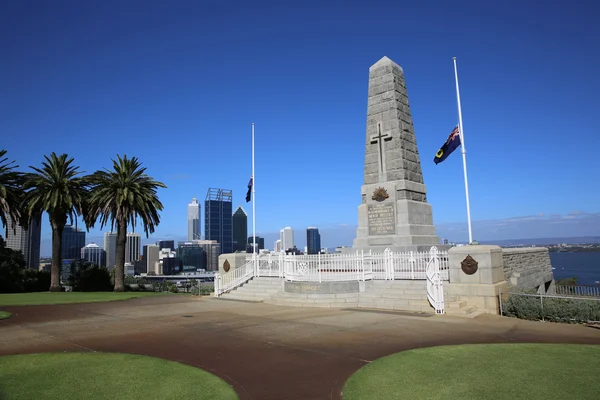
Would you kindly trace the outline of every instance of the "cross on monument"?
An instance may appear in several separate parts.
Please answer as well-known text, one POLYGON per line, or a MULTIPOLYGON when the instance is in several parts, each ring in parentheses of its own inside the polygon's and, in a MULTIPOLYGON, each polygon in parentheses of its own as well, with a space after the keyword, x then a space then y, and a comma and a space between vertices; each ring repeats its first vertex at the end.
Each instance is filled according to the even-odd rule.
POLYGON ((378 143, 379 145, 378 147, 379 153, 380 177, 384 172, 384 164, 385 153, 383 145, 385 141, 390 141, 392 138, 390 134, 386 133, 382 135, 381 128, 381 124, 379 121, 377 125, 378 131, 378 135, 371 135, 370 142, 372 144, 378 143))

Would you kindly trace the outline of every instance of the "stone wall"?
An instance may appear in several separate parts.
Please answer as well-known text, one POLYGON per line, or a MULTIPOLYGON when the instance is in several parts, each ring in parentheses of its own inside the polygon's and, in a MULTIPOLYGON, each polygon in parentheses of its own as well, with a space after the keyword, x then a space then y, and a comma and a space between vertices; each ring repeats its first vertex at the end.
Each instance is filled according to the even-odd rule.
POLYGON ((224 266, 226 260, 229 265, 229 271, 232 271, 242 266, 246 263, 246 257, 251 256, 251 254, 243 253, 231 253, 221 254, 218 259, 218 272, 221 274, 228 273, 226 272, 224 266))
POLYGON ((504 267, 503 268, 506 279, 510 289, 525 290, 538 289, 538 292, 545 293, 554 293, 554 280, 548 248, 536 247, 534 248, 502 248, 502 254, 504 267))

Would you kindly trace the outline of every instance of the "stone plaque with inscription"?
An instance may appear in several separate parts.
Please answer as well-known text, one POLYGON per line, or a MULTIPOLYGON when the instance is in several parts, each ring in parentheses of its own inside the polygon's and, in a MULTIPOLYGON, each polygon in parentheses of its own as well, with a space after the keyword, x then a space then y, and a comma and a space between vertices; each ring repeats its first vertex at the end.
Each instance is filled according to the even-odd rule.
POLYGON ((395 212, 393 203, 387 202, 388 203, 368 204, 368 223, 369 235, 386 235, 395 234, 395 212))

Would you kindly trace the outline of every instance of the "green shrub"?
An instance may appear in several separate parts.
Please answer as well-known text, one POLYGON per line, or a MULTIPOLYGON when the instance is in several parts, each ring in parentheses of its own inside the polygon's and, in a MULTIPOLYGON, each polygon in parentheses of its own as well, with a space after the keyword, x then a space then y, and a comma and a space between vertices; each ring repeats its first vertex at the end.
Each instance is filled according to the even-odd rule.
POLYGON ((545 320, 554 322, 571 323, 579 323, 591 321, 600 321, 600 301, 583 299, 563 298, 543 296, 523 296, 516 294, 503 301, 503 313, 507 316, 530 320, 545 320))
POLYGON ((210 284, 203 284, 199 285, 199 294, 204 295, 210 295, 210 293, 214 291, 214 286, 211 282, 210 284))
POLYGON ((111 282, 111 273, 107 268, 98 266, 83 260, 79 260, 71 264, 74 271, 69 278, 69 285, 72 287, 73 291, 87 292, 106 291, 112 291, 113 285, 111 282))

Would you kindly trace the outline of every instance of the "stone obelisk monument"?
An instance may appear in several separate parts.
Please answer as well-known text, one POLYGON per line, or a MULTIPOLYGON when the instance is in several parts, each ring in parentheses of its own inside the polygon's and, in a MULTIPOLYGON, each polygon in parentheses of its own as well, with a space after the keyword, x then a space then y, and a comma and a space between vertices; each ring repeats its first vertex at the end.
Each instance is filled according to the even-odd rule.
POLYGON ((366 145, 364 169, 364 183, 361 189, 362 202, 358 208, 358 223, 357 236, 352 247, 357 250, 371 250, 379 252, 389 248, 393 251, 428 251, 433 244, 439 246, 440 242, 433 225, 432 208, 427 202, 426 194, 405 82, 402 68, 387 57, 383 58, 369 68, 368 107, 366 133, 366 145))

